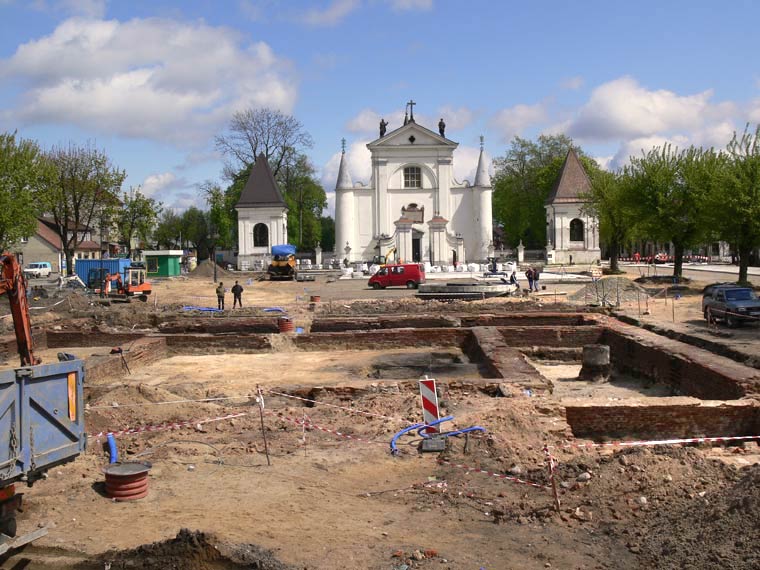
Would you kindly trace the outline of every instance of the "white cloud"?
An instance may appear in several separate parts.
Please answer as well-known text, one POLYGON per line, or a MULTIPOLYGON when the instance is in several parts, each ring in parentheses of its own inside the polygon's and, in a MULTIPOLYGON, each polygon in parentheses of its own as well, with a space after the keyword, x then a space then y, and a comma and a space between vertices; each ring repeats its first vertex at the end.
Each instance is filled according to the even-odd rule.
POLYGON ((127 22, 70 19, 61 23, 50 35, 22 44, 10 58, 0 61, 0 79, 6 82, 16 80, 25 87, 15 108, 6 110, 0 117, 24 124, 57 123, 69 124, 107 134, 146 138, 188 146, 204 142, 224 125, 234 111, 248 107, 268 106, 290 112, 297 96, 288 62, 278 58, 266 43, 244 43, 233 30, 197 23, 185 23, 162 19, 134 19, 127 22))
POLYGON ((333 26, 339 23, 359 6, 358 0, 332 0, 327 7, 323 9, 313 8, 309 10, 301 16, 301 20, 305 23, 312 26, 333 26))
POLYGON ((378 131, 381 115, 370 109, 363 109, 346 123, 345 127, 349 132, 358 133, 368 133, 374 131, 378 131))
POLYGON ((546 103, 542 102, 531 105, 523 104, 519 104, 509 108, 503 109, 496 114, 492 121, 494 126, 498 129, 502 136, 502 140, 506 142, 510 141, 515 135, 520 135, 528 128, 537 126, 546 122, 549 118, 547 107, 546 103))
POLYGON ((446 105, 438 109, 441 118, 443 118, 447 126, 447 130, 458 130, 463 129, 470 125, 475 120, 475 113, 470 109, 466 107, 460 107, 456 108, 446 105))
POLYGON ((563 79, 560 84, 560 87, 565 90, 577 90, 581 88, 585 82, 583 77, 579 76, 576 76, 563 79))
MULTIPOLYGON (((453 160, 454 177, 459 182, 463 182, 466 180, 471 184, 474 182, 480 151, 479 147, 461 146, 455 150, 453 160)), ((484 151, 484 159, 487 161, 489 174, 493 176, 492 158, 488 152, 484 151)))
POLYGON ((433 5, 433 0, 390 0, 390 4, 393 10, 399 11, 422 10, 424 11, 432 9, 433 5))
POLYGON ((629 139, 651 136, 655 134, 682 131, 698 128, 707 122, 733 112, 733 106, 729 104, 713 105, 709 102, 713 94, 711 89, 692 95, 682 96, 667 90, 649 90, 639 85, 637 81, 630 77, 623 77, 604 84, 594 89, 588 102, 579 111, 569 128, 569 135, 585 141, 601 141, 619 139, 629 139))
POLYGON ((106 0, 60 0, 58 3, 61 9, 68 13, 94 19, 98 19, 104 17, 107 3, 106 0))
POLYGON ((158 194, 167 191, 176 185, 178 180, 177 176, 171 172, 163 172, 165 173, 152 174, 146 177, 144 181, 140 185, 142 193, 148 197, 159 198, 158 194))
MULTIPOLYGON (((370 180, 372 172, 370 150, 365 146, 372 140, 360 140, 350 144, 346 151, 346 162, 349 173, 354 184, 360 182, 366 185, 370 180)), ((324 188, 329 191, 334 190, 336 184, 340 162, 341 152, 335 152, 328 160, 322 169, 321 181, 324 188)))

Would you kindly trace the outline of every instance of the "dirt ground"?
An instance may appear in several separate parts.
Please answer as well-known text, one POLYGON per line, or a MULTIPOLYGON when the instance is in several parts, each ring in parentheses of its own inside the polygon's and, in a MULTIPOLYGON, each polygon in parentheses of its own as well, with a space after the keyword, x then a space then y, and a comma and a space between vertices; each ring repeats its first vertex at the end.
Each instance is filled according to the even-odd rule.
MULTIPOLYGON (((400 570, 419 569, 494 570, 519 569, 760 568, 756 531, 760 523, 760 459, 756 444, 592 451, 563 447, 571 435, 562 414, 563 397, 638 398, 668 395, 623 377, 603 388, 575 380, 577 363, 535 362, 535 367, 555 384, 554 394, 529 396, 517 390, 498 399, 471 388, 443 390, 442 411, 455 416, 446 429, 482 426, 486 433, 451 438, 444 454, 418 453, 420 438, 415 432, 400 439, 396 456, 390 455, 390 439, 399 429, 421 420, 417 394, 400 389, 401 382, 429 372, 440 378, 479 378, 480 372, 458 349, 295 352, 285 342, 271 353, 173 356, 122 378, 110 379, 88 386, 87 432, 91 434, 87 452, 72 463, 50 471, 49 478, 24 491, 25 510, 19 521, 20 533, 46 526, 50 534, 0 564, 1 569, 189 568, 202 570, 219 568, 400 570), (117 440, 122 460, 151 462, 149 496, 142 500, 120 504, 105 497, 102 470, 108 460, 101 431, 190 420, 187 427, 120 436, 117 440), (561 511, 555 512, 544 445, 553 446, 561 511), (318 391, 314 403, 282 396, 279 391, 295 386, 340 388, 318 391), (263 389, 265 444, 256 396, 257 385, 263 389), (204 422, 232 414, 235 418, 204 422)), ((430 309, 402 289, 376 292, 357 280, 307 283, 243 281, 245 309, 238 314, 258 314, 261 308, 278 306, 306 319, 310 295, 321 295, 320 312, 417 312, 430 309)), ((158 282, 148 303, 102 308, 80 297, 62 311, 40 312, 37 322, 62 327, 71 315, 138 329, 146 314, 181 315, 181 305, 214 306, 213 282, 204 277, 158 282)), ((514 302, 534 307, 555 301, 551 294, 530 301, 511 299, 467 304, 468 311, 491 310, 514 302)), ((651 318, 666 321, 667 308, 650 304, 651 318)), ((106 348, 66 349, 81 356, 106 352, 106 348)), ((694 304, 684 296, 683 315, 694 304)), ((53 360, 55 351, 43 351, 44 358, 53 360)))

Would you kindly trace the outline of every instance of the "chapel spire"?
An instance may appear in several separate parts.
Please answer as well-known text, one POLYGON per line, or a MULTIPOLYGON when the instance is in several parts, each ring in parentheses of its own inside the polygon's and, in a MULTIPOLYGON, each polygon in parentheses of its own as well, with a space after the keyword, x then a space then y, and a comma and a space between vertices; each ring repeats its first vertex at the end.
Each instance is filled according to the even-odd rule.
POLYGON ((484 138, 482 134, 480 137, 480 152, 475 179, 473 186, 478 187, 491 187, 491 181, 488 172, 488 165, 484 155, 484 138))
POLYGON ((345 147, 346 141, 344 137, 342 140, 342 151, 339 168, 336 186, 336 190, 347 189, 353 188, 353 184, 345 161, 345 147))

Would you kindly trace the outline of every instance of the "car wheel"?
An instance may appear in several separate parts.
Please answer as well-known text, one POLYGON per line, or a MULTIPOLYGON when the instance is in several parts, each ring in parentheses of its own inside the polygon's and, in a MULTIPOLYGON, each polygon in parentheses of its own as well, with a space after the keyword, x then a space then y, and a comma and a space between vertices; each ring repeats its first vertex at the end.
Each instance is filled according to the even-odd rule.
POLYGON ((373 282, 372 287, 374 290, 378 290, 381 289, 381 285, 378 283, 374 283, 373 282))
POLYGON ((406 285, 407 289, 415 289, 417 286, 415 282, 413 281, 407 281, 406 285))
POLYGON ((704 318, 707 322, 709 324, 711 324, 712 319, 712 315, 710 310, 709 308, 705 308, 703 312, 704 318))
POLYGON ((726 323, 729 328, 734 328, 738 326, 738 320, 735 316, 728 314, 726 314, 726 323))

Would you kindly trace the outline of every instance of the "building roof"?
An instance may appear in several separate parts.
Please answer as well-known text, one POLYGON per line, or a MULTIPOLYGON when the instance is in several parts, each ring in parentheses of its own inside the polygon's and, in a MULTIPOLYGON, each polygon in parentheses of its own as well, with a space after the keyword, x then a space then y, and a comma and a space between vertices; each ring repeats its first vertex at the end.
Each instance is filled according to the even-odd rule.
POLYGON ((459 147, 457 143, 411 120, 407 124, 386 133, 383 137, 378 138, 366 145, 370 150, 377 147, 396 146, 427 146, 431 145, 438 146, 447 146, 453 148, 459 147), (418 136, 414 138, 419 140, 416 145, 405 136, 408 131, 416 132, 418 136))
MULTIPOLYGON (((41 217, 37 219, 37 230, 36 234, 42 239, 58 251, 62 250, 62 243, 57 231, 55 223, 49 218, 41 217)), ((90 240, 86 240, 75 246, 75 251, 98 251, 102 248, 97 242, 90 240)), ((84 226, 80 225, 80 231, 90 231, 84 226)))
POLYGON ((235 208, 248 207, 266 207, 279 206, 286 207, 285 201, 275 181, 272 171, 264 154, 262 153, 257 158, 252 168, 248 179, 244 187, 238 202, 235 208))
POLYGON ((571 148, 568 152, 560 173, 553 189, 546 201, 546 204, 567 203, 577 203, 585 201, 581 195, 591 190, 591 184, 588 176, 574 149, 571 148))

